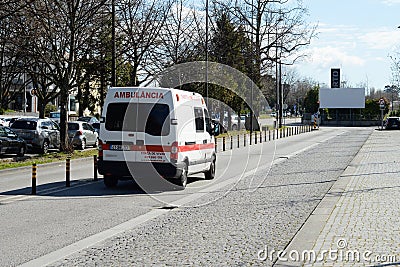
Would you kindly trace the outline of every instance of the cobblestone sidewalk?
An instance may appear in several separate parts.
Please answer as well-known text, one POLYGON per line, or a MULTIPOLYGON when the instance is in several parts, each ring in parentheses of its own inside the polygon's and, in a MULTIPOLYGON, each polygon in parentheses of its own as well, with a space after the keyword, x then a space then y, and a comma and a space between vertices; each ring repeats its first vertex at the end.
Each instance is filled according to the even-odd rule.
POLYGON ((318 206, 277 262, 274 266, 389 266, 400 265, 400 163, 400 133, 396 131, 375 131, 370 137, 346 170, 318 206))

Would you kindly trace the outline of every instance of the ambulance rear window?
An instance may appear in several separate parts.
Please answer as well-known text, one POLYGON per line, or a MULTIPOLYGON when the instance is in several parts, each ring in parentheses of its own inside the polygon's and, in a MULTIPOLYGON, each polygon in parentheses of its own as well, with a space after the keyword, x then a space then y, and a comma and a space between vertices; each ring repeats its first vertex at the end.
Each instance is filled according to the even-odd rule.
POLYGON ((169 106, 165 104, 143 103, 111 103, 108 105, 105 124, 105 128, 110 131, 119 131, 142 132, 155 136, 167 136, 170 132, 169 106))

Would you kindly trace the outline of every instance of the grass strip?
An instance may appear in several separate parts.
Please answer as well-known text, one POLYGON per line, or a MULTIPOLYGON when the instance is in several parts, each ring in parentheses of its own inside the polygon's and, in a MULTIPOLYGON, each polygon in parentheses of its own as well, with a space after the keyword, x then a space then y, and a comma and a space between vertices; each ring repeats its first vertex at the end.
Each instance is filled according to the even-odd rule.
POLYGON ((88 157, 92 157, 98 153, 97 149, 89 149, 84 151, 76 150, 71 153, 61 152, 51 152, 47 154, 41 155, 19 157, 15 157, 3 160, 0 161, 0 170, 27 166, 31 166, 32 163, 41 164, 48 163, 65 161, 68 156, 72 159, 84 158, 88 157))

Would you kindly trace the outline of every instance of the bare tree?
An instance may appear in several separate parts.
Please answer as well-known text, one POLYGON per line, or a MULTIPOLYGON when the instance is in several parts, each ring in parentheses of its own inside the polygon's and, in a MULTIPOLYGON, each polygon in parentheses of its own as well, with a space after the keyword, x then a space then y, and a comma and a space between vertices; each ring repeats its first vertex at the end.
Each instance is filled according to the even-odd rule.
POLYGON ((154 61, 159 63, 159 69, 161 70, 172 65, 182 63, 194 57, 199 40, 195 22, 195 10, 184 0, 173 0, 172 4, 167 17, 163 28, 161 32, 161 45, 155 49, 154 57, 156 57, 154 61))
POLYGON ((118 52, 122 55, 125 62, 121 62, 121 64, 130 63, 132 66, 130 77, 131 77, 130 85, 137 86, 147 81, 154 75, 157 70, 156 64, 153 63, 154 58, 153 53, 163 43, 160 37, 172 4, 168 1, 146 0, 122 0, 116 6, 116 31, 119 36, 122 50, 118 52))
POLYGON ((299 52, 302 47, 309 45, 311 40, 315 35, 316 25, 311 25, 304 20, 308 10, 302 5, 301 1, 275 0, 236 0, 233 5, 228 6, 240 24, 244 26, 249 37, 254 42, 254 59, 258 68, 254 76, 255 82, 258 83, 261 76, 272 71, 275 62, 280 61, 286 64, 293 64, 299 57, 304 56, 299 52))
POLYGON ((12 100, 16 99, 16 96, 22 94, 22 96, 14 108, 24 109, 23 105, 25 105, 25 87, 29 82, 29 78, 24 71, 24 66, 26 62, 25 56, 23 48, 25 43, 21 44, 21 46, 16 45, 16 40, 21 40, 17 25, 21 24, 22 18, 15 13, 13 13, 0 20, 0 108, 6 109, 12 100))
POLYGON ((43 75, 40 71, 44 70, 47 72, 51 72, 51 68, 46 71, 42 66, 35 65, 33 61, 32 64, 25 65, 25 70, 29 75, 31 79, 33 87, 32 89, 35 89, 35 95, 38 100, 38 110, 40 119, 45 117, 45 109, 46 105, 55 99, 61 94, 58 88, 54 88, 54 85, 52 81, 48 79, 46 75, 43 75))
POLYGON ((13 16, 30 4, 36 0, 2 0, 0 3, 0 21, 1 21, 9 17, 13 16))
POLYGON ((396 55, 390 57, 392 61, 391 63, 392 77, 392 84, 400 88, 400 52, 397 52, 396 55))
POLYGON ((29 46, 26 52, 33 61, 36 68, 37 73, 45 77, 47 81, 52 82, 60 91, 60 105, 61 109, 60 128, 61 143, 60 150, 64 151, 68 146, 68 141, 66 133, 67 105, 68 95, 70 91, 78 85, 83 78, 77 70, 77 63, 89 53, 90 49, 90 41, 96 32, 98 17, 105 15, 100 11, 104 6, 107 0, 43 0, 41 1, 34 1, 25 8, 25 37, 29 39, 29 46))

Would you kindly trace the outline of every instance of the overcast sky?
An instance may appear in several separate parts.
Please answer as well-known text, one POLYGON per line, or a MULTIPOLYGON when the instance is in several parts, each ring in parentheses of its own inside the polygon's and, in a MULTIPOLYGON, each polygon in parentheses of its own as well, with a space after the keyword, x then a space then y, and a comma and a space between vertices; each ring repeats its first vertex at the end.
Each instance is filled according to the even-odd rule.
POLYGON ((302 76, 309 77, 321 83, 330 84, 330 68, 341 68, 342 80, 348 80, 352 86, 356 86, 367 83, 369 88, 373 87, 380 89, 391 83, 391 62, 390 55, 394 55, 394 51, 400 51, 400 29, 396 28, 400 25, 400 0, 336 0, 332 1, 324 0, 304 0, 304 5, 309 9, 310 15, 308 19, 312 22, 318 23, 318 37, 313 40, 310 46, 306 49, 309 57, 296 64, 296 70, 302 76))

